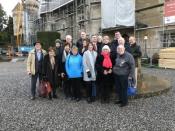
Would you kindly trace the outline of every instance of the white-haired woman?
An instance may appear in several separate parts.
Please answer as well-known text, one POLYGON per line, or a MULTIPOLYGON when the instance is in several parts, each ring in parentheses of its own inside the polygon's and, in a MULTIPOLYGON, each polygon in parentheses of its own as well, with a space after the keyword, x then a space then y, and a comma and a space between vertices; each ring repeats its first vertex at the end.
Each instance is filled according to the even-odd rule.
POLYGON ((114 83, 110 80, 112 80, 112 62, 110 54, 110 49, 108 45, 105 45, 102 49, 102 50, 101 54, 97 57, 96 63, 96 67, 97 73, 100 78, 101 82, 100 80, 100 84, 99 87, 100 85, 101 95, 101 102, 104 103, 109 103, 110 94, 110 90, 112 85, 111 83, 114 83))

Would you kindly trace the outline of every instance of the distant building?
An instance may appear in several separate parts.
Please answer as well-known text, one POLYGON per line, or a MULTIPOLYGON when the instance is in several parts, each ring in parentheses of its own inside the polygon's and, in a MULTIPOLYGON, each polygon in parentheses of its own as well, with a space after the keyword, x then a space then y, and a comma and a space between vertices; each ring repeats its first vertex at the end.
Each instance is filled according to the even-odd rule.
POLYGON ((16 36, 16 44, 18 45, 25 44, 29 45, 33 43, 36 39, 36 36, 34 28, 34 19, 35 21, 38 17, 38 13, 39 4, 38 0, 22 0, 22 3, 18 3, 15 7, 12 12, 13 12, 13 18, 14 36, 16 36))
POLYGON ((19 44, 23 43, 24 29, 24 18, 23 20, 24 16, 24 12, 23 7, 21 3, 17 3, 17 4, 12 11, 13 19, 13 24, 14 36, 16 37, 16 41, 17 45, 21 45, 19 44))

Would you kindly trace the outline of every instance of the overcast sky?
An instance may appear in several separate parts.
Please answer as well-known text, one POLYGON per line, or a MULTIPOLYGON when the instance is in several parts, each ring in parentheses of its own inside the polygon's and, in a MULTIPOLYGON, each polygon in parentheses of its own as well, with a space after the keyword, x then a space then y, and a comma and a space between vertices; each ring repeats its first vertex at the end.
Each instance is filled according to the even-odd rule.
POLYGON ((0 0, 1 5, 2 5, 4 10, 5 10, 7 15, 9 16, 10 14, 12 17, 12 11, 17 3, 22 1, 20 0, 0 0))

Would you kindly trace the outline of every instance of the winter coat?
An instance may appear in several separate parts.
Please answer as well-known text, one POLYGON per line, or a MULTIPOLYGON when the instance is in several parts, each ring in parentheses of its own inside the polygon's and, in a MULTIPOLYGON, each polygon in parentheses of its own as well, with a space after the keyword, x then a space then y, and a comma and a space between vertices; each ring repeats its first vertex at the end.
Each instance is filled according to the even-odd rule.
POLYGON ((63 47, 61 46, 58 48, 56 48, 56 55, 58 62, 62 59, 63 47))
MULTIPOLYGON (((35 49, 34 49, 30 51, 28 55, 27 64, 27 70, 29 73, 30 71, 32 75, 35 75, 36 71, 35 70, 35 49)), ((42 49, 43 57, 48 53, 46 51, 42 49)))
MULTIPOLYGON (((104 70, 110 70, 108 69, 104 67, 103 68, 103 64, 104 56, 103 55, 99 55, 96 60, 96 65, 95 65, 97 73, 98 81, 100 82, 104 82, 104 81, 109 83, 112 84, 113 84, 113 77, 112 73, 107 75, 104 75, 104 70)), ((111 56, 110 57, 111 59, 111 56)))
POLYGON ((71 54, 66 58, 66 60, 65 67, 67 75, 68 75, 68 78, 78 78, 82 77, 83 70, 82 57, 80 54, 75 55, 71 54))
POLYGON ((88 49, 84 54, 83 57, 83 77, 84 81, 95 81, 96 79, 95 63, 96 62, 97 52, 95 51, 90 52, 88 49), (91 75, 90 79, 87 74, 87 71, 90 71, 91 75))
MULTIPOLYGON (((115 60, 117 57, 117 48, 119 44, 118 45, 118 40, 114 40, 111 44, 111 51, 112 63, 115 64, 115 60)), ((125 45, 125 50, 130 53, 131 53, 131 48, 129 43, 125 42, 124 47, 125 45)))
POLYGON ((141 49, 140 46, 135 43, 136 44, 131 45, 131 54, 133 55, 135 62, 135 66, 138 67, 138 60, 142 55, 141 49))
POLYGON ((79 52, 80 54, 83 48, 83 39, 80 38, 76 43, 77 48, 78 47, 79 52))
POLYGON ((53 85, 58 86, 59 81, 60 82, 59 78, 61 77, 59 77, 61 73, 61 67, 60 63, 58 66, 58 62, 55 56, 55 62, 54 69, 52 69, 52 66, 50 61, 49 54, 47 54, 44 58, 43 65, 43 69, 42 73, 43 71, 43 76, 46 76, 47 80, 53 85))
POLYGON ((118 55, 115 61, 115 66, 113 68, 113 73, 116 75, 124 75, 129 77, 133 77, 131 78, 135 79, 135 64, 134 59, 132 55, 126 51, 125 52, 123 55, 118 55))

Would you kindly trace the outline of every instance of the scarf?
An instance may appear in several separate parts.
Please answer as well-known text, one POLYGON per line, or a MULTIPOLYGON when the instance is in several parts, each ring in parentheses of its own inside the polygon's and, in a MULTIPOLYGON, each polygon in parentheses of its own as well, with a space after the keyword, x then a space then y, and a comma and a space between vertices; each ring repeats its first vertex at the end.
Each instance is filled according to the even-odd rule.
POLYGON ((52 68, 53 69, 54 69, 55 63, 55 57, 54 56, 50 56, 50 61, 52 68))
POLYGON ((103 52, 100 54, 104 57, 103 64, 102 62, 103 67, 108 68, 112 68, 112 63, 110 58, 110 54, 108 53, 103 52))

